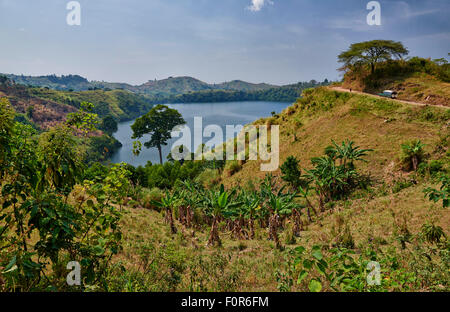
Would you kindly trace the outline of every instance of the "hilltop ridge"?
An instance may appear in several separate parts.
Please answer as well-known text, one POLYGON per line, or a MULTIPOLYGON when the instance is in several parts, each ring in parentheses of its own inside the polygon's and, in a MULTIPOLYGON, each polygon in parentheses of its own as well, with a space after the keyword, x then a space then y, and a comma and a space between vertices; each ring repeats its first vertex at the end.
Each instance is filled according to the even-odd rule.
POLYGON ((159 80, 151 80, 140 85, 133 85, 126 83, 120 83, 100 81, 91 81, 79 75, 68 75, 58 76, 54 75, 40 76, 29 76, 9 74, 4 74, 7 78, 19 84, 42 87, 46 87, 57 90, 68 91, 86 91, 94 89, 122 89, 133 92, 151 95, 176 95, 190 92, 210 90, 221 90, 244 91, 248 92, 264 90, 277 87, 279 86, 262 83, 252 83, 239 80, 235 80, 228 82, 210 84, 189 76, 171 77, 159 80))

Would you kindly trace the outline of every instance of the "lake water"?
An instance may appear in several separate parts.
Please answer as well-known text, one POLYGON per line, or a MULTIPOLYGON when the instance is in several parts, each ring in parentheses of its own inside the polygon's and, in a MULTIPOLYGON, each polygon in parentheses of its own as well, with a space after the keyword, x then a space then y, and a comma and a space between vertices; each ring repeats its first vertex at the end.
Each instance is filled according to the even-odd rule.
MULTIPOLYGON (((194 129, 194 117, 202 117, 203 129, 210 124, 219 125, 222 129, 225 137, 226 133, 226 125, 246 125, 260 118, 271 116, 271 112, 279 113, 291 104, 287 103, 277 102, 226 102, 224 103, 201 103, 179 104, 169 104, 168 106, 177 110, 182 114, 193 135, 194 129)), ((133 143, 131 126, 135 120, 119 123, 118 130, 113 136, 124 145, 110 160, 114 163, 125 162, 134 166, 145 165, 149 160, 153 163, 159 163, 159 154, 156 148, 147 149, 143 146, 142 151, 138 157, 133 154, 133 143)), ((178 138, 173 138, 162 149, 164 162, 172 147, 172 144, 178 140, 178 138)), ((149 140, 150 136, 145 136, 139 140, 143 143, 149 140)), ((204 138, 202 143, 206 143, 211 138, 204 138)), ((226 136, 226 140, 231 138, 226 136)), ((193 150, 195 151, 198 146, 193 150)))

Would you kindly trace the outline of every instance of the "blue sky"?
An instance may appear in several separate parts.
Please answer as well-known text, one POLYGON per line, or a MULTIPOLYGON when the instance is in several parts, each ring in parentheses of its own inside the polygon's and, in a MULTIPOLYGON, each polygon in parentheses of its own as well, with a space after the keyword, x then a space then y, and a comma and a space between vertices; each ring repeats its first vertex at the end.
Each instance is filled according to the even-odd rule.
POLYGON ((409 49, 412 55, 435 58, 447 57, 450 47, 450 0, 381 1, 382 26, 369 26, 366 22, 368 0, 142 0, 79 0, 81 7, 81 26, 67 26, 66 21, 68 0, 0 0, 0 72, 31 75, 58 74, 79 74, 89 79, 140 84, 149 80, 188 75, 211 83, 240 79, 255 82, 282 84, 308 80, 338 79, 339 75, 336 55, 355 42, 376 39, 401 40, 409 49))

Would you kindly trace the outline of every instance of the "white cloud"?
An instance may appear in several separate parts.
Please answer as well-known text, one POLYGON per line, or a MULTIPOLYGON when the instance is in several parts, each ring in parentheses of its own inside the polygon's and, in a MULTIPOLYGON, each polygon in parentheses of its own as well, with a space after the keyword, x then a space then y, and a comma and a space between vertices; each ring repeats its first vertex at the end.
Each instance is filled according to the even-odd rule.
POLYGON ((252 0, 252 4, 248 7, 248 9, 254 12, 260 11, 265 5, 269 4, 273 4, 274 3, 270 0, 252 0))

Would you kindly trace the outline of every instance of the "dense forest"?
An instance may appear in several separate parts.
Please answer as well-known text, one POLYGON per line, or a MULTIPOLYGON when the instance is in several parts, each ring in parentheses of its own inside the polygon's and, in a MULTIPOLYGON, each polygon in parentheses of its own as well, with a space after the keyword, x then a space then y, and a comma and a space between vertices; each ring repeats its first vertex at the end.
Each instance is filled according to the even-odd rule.
POLYGON ((216 90, 192 92, 175 96, 169 97, 166 101, 170 103, 192 103, 215 102, 246 101, 270 101, 289 102, 293 102, 300 97, 303 90, 313 87, 329 85, 328 79, 323 82, 317 82, 313 80, 309 82, 301 82, 296 84, 256 91, 244 91, 222 90, 216 90))

